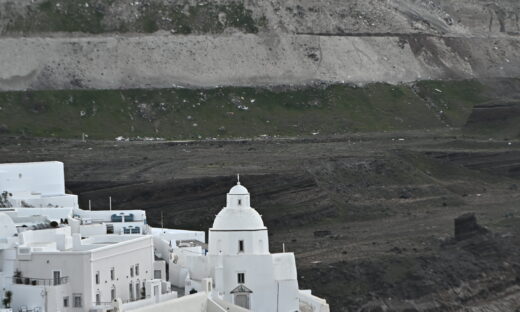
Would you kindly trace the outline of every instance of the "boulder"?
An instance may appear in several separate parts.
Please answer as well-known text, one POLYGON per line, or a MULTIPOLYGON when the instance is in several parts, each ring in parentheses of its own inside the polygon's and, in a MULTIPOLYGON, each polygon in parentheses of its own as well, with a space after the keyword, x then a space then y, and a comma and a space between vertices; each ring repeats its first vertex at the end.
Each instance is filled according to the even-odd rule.
POLYGON ((458 217, 454 220, 455 230, 455 239, 459 241, 474 237, 478 235, 487 234, 489 231, 483 227, 478 224, 476 217, 474 213, 467 213, 458 217))

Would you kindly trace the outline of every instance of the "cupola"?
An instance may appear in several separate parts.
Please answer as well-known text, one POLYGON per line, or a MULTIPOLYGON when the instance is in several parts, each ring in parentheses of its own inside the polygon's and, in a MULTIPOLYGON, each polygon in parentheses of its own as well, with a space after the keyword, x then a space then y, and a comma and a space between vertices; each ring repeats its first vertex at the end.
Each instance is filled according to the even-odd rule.
POLYGON ((266 229, 260 215, 255 209, 250 206, 250 195, 246 187, 242 186, 238 178, 237 184, 231 188, 227 195, 226 207, 223 208, 216 217, 211 230, 255 230, 266 229))

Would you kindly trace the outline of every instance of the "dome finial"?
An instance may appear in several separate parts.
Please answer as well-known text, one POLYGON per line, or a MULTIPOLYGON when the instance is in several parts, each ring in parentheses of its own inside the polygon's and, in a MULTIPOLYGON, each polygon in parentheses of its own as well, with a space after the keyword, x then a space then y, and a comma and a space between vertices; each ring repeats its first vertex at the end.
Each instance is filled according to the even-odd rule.
POLYGON ((237 174, 237 185, 238 185, 242 184, 240 182, 240 176, 241 175, 237 174))

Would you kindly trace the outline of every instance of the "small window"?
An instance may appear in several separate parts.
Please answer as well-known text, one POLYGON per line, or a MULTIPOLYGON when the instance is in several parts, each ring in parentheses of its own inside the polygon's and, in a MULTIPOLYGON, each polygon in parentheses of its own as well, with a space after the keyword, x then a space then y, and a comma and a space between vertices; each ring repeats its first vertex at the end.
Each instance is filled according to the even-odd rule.
POLYGON ((110 273, 111 280, 114 280, 115 278, 115 268, 111 268, 110 273))
POLYGON ((154 270, 154 279, 161 279, 161 270, 154 270))
POLYGON ((101 303, 101 298, 100 293, 97 293, 96 296, 96 305, 100 305, 101 303))
POLYGON ((61 272, 59 271, 53 271, 53 282, 54 284, 52 285, 60 285, 61 283, 61 272))
POLYGON ((237 276, 237 280, 239 284, 244 284, 245 282, 245 273, 238 273, 237 276))
POLYGON ((133 277, 134 277, 134 266, 131 266, 130 269, 130 276, 133 277))
POLYGON ((67 296, 63 298, 63 307, 68 307, 69 305, 69 297, 67 296))
POLYGON ((74 294, 73 297, 74 303, 74 307, 77 308, 81 308, 82 306, 82 295, 80 294, 74 294))
POLYGON ((239 252, 244 252, 244 242, 243 240, 239 240, 239 252))
POLYGON ((111 301, 115 300, 116 298, 116 290, 115 286, 112 286, 111 293, 111 301))
POLYGON ((139 264, 136 264, 135 267, 135 275, 138 276, 139 274, 139 264))
POLYGON ((132 283, 130 283, 129 286, 130 300, 133 301, 134 301, 134 294, 133 290, 134 290, 132 283))
POLYGON ((95 279, 95 283, 98 284, 100 283, 100 275, 99 270, 97 273, 96 271, 95 279))
POLYGON ((241 199, 238 199, 238 205, 241 205, 242 202, 241 199))

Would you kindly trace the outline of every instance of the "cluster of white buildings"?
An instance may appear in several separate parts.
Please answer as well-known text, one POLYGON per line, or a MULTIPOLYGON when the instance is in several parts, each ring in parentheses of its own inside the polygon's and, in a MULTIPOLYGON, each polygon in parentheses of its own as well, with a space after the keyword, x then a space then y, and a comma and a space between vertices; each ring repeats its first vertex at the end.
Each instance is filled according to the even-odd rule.
POLYGON ((330 311, 325 300, 313 296, 310 291, 299 290, 294 254, 290 253, 271 254, 269 250, 268 233, 258 212, 250 206, 250 194, 239 182, 228 192, 226 205, 217 216, 209 233, 208 245, 204 232, 154 228, 147 224, 146 213, 141 210, 81 210, 76 195, 65 194, 63 163, 59 162, 0 164, 0 296, 2 308, 8 311, 159 311, 256 311, 261 312, 330 311))

